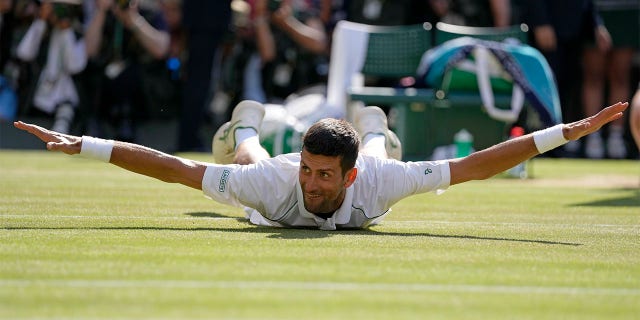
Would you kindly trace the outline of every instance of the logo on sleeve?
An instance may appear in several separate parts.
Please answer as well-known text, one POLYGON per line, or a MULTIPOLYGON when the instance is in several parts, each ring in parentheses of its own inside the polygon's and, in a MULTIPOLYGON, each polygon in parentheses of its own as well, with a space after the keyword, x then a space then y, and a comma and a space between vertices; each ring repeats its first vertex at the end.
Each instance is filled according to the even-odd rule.
POLYGON ((433 172, 430 168, 427 168, 424 172, 425 175, 427 175, 433 172))
POLYGON ((230 173, 230 171, 226 169, 224 170, 223 170, 221 178, 220 178, 218 191, 221 192, 225 192, 226 188, 226 186, 230 173))

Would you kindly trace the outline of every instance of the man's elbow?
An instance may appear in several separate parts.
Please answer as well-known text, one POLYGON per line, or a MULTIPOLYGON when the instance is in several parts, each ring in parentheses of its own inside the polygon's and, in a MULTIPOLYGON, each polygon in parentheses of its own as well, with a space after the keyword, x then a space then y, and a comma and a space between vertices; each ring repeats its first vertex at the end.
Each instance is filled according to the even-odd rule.
POLYGON ((472 180, 486 180, 495 176, 495 174, 486 172, 477 172, 472 180))
POLYGON ((306 49, 310 51, 311 53, 316 54, 323 54, 327 53, 328 48, 328 44, 326 39, 327 38, 323 37, 321 38, 313 40, 306 44, 306 49))
POLYGON ((473 154, 467 157, 455 159, 450 161, 451 185, 463 183, 468 181, 477 180, 485 180, 490 178, 495 175, 486 170, 479 170, 479 169, 469 165, 469 158, 474 156, 473 154))
POLYGON ((161 60, 159 59, 164 59, 168 55, 170 47, 170 38, 168 34, 164 33, 162 33, 157 42, 157 45, 150 50, 151 55, 156 59, 161 60))
POLYGON ((202 186, 202 181, 206 167, 206 166, 198 162, 186 159, 176 157, 177 163, 171 167, 173 168, 165 177, 166 179, 162 181, 173 183, 177 183, 200 190, 202 186))
POLYGON ((19 47, 18 48, 16 51, 16 57, 20 60, 24 62, 30 62, 34 60, 36 55, 36 52, 32 52, 27 49, 26 49, 19 47))

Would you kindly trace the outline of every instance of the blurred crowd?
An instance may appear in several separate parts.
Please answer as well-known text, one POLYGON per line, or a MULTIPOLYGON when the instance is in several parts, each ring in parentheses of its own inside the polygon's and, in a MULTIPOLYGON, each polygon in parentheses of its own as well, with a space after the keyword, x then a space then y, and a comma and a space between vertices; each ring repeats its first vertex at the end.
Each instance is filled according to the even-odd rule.
MULTIPOLYGON (((202 141, 202 127, 205 123, 213 127, 207 136, 229 119, 233 107, 239 100, 250 99, 266 103, 280 103, 290 95, 305 91, 322 91, 327 80, 332 30, 339 20, 378 25, 402 25, 441 21, 453 24, 486 27, 502 27, 523 23, 529 26, 530 44, 541 51, 551 66, 559 90, 564 121, 568 122, 596 112, 603 106, 619 101, 631 101, 638 82, 638 49, 640 45, 640 0, 256 0, 0 0, 0 118, 27 116, 48 117, 56 131, 135 141, 138 124, 151 119, 175 119, 178 123, 176 151, 205 151, 207 142, 202 141), (7 91, 15 92, 16 109, 8 111, 9 101, 7 91)), ((595 134, 581 144, 577 142, 566 146, 565 154, 593 158, 627 158, 632 145, 627 123, 621 120, 610 126, 601 134, 595 134)))

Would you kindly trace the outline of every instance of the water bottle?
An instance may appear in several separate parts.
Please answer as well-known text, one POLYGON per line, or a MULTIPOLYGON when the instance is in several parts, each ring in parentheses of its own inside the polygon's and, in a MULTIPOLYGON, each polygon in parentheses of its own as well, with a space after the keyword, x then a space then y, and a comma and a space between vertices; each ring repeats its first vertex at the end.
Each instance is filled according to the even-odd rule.
POLYGON ((461 129, 461 130, 457 132, 454 136, 454 142, 456 150, 456 157, 464 157, 469 155, 472 151, 473 141, 473 137, 471 133, 465 129, 461 129))
MULTIPOLYGON (((507 174, 512 177, 522 179, 526 179, 528 175, 526 165, 526 161, 525 161, 518 164, 511 169, 507 170, 507 174)), ((509 139, 517 138, 524 135, 524 128, 516 126, 511 129, 509 139)))

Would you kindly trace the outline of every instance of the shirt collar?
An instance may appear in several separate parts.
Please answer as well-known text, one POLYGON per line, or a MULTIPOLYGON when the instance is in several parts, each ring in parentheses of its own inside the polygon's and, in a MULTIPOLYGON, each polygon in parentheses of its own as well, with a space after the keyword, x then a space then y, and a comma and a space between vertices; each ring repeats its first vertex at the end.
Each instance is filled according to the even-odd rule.
POLYGON ((330 218, 326 219, 321 218, 307 211, 304 205, 304 200, 302 190, 298 179, 296 182, 296 191, 298 203, 298 207, 301 217, 314 219, 318 225, 322 230, 336 230, 336 224, 346 224, 350 221, 351 213, 351 208, 353 200, 353 185, 347 188, 345 192, 345 197, 342 204, 330 218))

